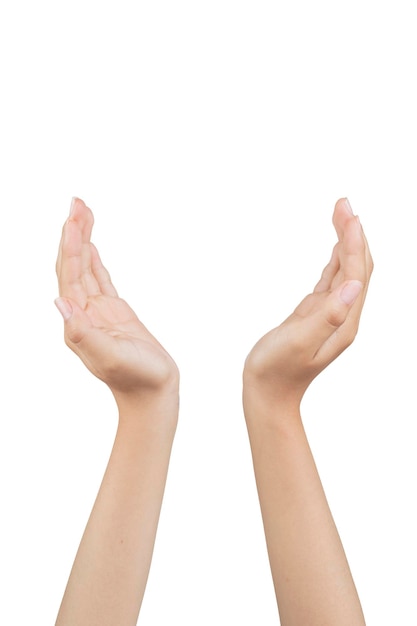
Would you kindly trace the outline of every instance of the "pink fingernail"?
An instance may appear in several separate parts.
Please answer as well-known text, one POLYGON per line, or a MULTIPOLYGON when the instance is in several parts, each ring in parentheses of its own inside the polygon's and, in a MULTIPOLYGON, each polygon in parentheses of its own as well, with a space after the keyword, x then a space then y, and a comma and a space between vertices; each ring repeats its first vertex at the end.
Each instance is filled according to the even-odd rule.
POLYGON ((66 321, 70 319, 72 315, 73 311, 72 307, 69 301, 63 298, 57 298, 54 302, 56 306, 60 312, 64 320, 66 321))
POLYGON ((70 210, 69 215, 72 216, 74 210, 77 197, 73 197, 71 201, 70 210))
POLYGON ((345 203, 346 207, 353 216, 353 211, 349 201, 347 197, 345 199, 345 203))
POLYGON ((362 289, 362 285, 361 281, 355 280, 351 280, 344 286, 340 294, 340 298, 346 305, 350 305, 354 303, 360 293, 362 289))

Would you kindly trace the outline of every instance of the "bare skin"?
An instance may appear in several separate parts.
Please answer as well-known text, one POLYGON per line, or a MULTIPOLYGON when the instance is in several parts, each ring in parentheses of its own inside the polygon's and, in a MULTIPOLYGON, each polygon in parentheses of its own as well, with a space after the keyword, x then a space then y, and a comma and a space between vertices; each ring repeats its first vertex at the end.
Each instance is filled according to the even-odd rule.
POLYGON ((342 198, 336 204, 333 219, 338 239, 329 263, 312 294, 308 295, 284 322, 260 339, 247 357, 243 377, 243 400, 271 568, 282 626, 361 626, 365 623, 360 603, 341 542, 332 517, 305 433, 300 414, 300 405, 303 395, 313 379, 353 341, 356 335, 369 281, 373 268, 372 258, 359 219, 353 215, 349 203, 342 198))
MULTIPOLYGON (((56 266, 60 296, 56 303, 64 319, 65 341, 92 373, 108 385, 114 396, 119 412, 119 425, 107 469, 75 559, 55 626, 134 626, 137 622, 150 567, 172 445, 178 417, 179 373, 174 361, 117 293, 91 239, 93 215, 83 201, 75 199, 63 230, 56 266)), ((331 259, 315 289, 282 324, 260 339, 246 359, 243 376, 243 404, 250 442, 270 561, 282 626, 363 626, 364 618, 343 548, 331 515, 305 434, 300 413, 300 402, 311 381, 353 341, 357 331, 373 264, 362 228, 346 200, 338 200, 333 219, 338 238, 331 259)))
POLYGON ((94 216, 81 200, 74 199, 70 216, 64 226, 56 265, 60 297, 56 303, 65 320, 65 341, 94 375, 104 381, 113 392, 119 411, 119 425, 107 469, 79 548, 57 618, 56 626, 130 626, 136 624, 149 572, 172 445, 177 422, 179 375, 174 361, 140 321, 130 307, 117 294, 95 248, 90 240, 94 216))

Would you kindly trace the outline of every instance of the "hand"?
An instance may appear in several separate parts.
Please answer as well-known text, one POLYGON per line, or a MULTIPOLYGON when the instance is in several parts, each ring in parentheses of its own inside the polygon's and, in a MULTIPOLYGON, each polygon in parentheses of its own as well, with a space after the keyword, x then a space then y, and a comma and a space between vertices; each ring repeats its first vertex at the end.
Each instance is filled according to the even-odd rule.
POLYGON ((56 265, 60 297, 55 302, 65 321, 65 342, 80 358, 91 372, 109 386, 117 400, 122 396, 144 397, 147 393, 176 388, 178 384, 178 371, 174 361, 140 321, 126 302, 119 298, 108 273, 102 264, 97 250, 90 240, 93 224, 93 214, 81 199, 73 199, 70 216, 64 226, 56 265))
POLYGON ((310 382, 353 341, 357 333, 360 317, 373 267, 373 263, 362 227, 358 218, 354 216, 347 200, 342 198, 336 204, 333 217, 333 223, 337 233, 338 240, 330 260, 313 292, 307 296, 284 322, 260 339, 247 357, 244 370, 244 403, 246 407, 256 398, 256 402, 262 397, 262 404, 272 406, 278 404, 297 408, 310 382))

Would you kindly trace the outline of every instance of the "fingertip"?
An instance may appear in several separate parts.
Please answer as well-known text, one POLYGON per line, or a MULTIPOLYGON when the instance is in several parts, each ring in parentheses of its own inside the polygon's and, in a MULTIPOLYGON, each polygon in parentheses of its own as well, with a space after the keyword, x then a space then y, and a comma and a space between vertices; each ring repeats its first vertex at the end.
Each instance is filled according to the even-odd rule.
POLYGON ((354 215, 353 212, 351 205, 347 197, 345 197, 338 200, 339 207, 340 205, 348 214, 352 216, 354 215))
POLYGON ((352 217, 354 214, 350 203, 347 197, 341 197, 343 198, 339 198, 335 204, 333 216, 333 220, 334 219, 340 214, 344 214, 343 213, 348 217, 352 217))
POLYGON ((71 198, 71 201, 69 215, 68 220, 73 220, 77 219, 80 208, 84 205, 84 203, 79 197, 75 196, 71 198))
POLYGON ((69 217, 72 217, 74 212, 75 208, 78 198, 74 196, 73 198, 72 196, 71 202, 69 214, 69 217))
POLYGON ((65 322, 66 321, 67 321, 72 317, 73 313, 73 308, 69 300, 65 298, 61 297, 60 297, 56 299, 55 299, 54 303, 61 314, 65 322))
POLYGON ((92 324, 87 314, 77 303, 77 302, 66 297, 60 297, 55 300, 55 304, 60 312, 65 322, 64 329, 65 340, 68 346, 72 348, 76 344, 78 344, 85 339, 92 326, 92 324))
POLYGON ((69 216, 67 221, 72 220, 78 220, 82 216, 83 212, 86 212, 88 216, 92 216, 92 212, 82 199, 76 196, 74 196, 71 200, 69 216))
POLYGON ((343 239, 343 231, 345 227, 346 221, 354 215, 349 209, 350 205, 347 200, 347 198, 339 198, 336 203, 334 209, 332 218, 332 222, 337 234, 339 241, 343 239))
POLYGON ((83 200, 78 197, 74 197, 71 202, 70 213, 66 223, 76 223, 81 230, 84 243, 90 239, 94 223, 94 217, 93 213, 83 200))

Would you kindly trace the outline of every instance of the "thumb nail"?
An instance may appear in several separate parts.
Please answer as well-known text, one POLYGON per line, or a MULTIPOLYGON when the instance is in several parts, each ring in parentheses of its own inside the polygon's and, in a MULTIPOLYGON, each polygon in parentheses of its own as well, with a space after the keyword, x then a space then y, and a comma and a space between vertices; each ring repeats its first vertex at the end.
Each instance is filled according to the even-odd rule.
POLYGON ((63 298, 58 298, 54 301, 56 306, 60 312, 64 320, 66 321, 70 319, 72 315, 73 311, 73 309, 70 302, 67 300, 63 298))
POLYGON ((357 298, 362 289, 362 285, 361 281, 356 280, 352 280, 345 284, 340 294, 340 299, 347 305, 352 305, 357 298))

